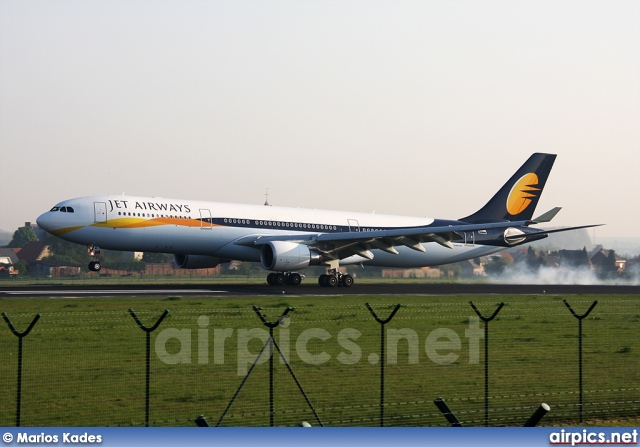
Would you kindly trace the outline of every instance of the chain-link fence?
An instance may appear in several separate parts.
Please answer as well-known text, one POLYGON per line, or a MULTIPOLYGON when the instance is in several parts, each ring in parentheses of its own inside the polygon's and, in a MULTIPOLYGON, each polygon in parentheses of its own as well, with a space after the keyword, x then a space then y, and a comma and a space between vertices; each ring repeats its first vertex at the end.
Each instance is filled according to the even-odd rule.
MULTIPOLYGON (((633 417, 640 416, 640 300, 636 297, 602 298, 582 322, 582 337, 578 337, 580 323, 560 297, 535 297, 479 297, 450 299, 443 297, 404 297, 343 299, 292 299, 256 309, 247 300, 227 301, 178 299, 164 303, 170 312, 161 322, 165 307, 130 311, 126 305, 113 305, 111 309, 45 312, 25 337, 20 336, 34 320, 35 313, 9 312, 0 329, 0 385, 3 403, 0 409, 0 425, 54 426, 192 426, 197 415, 204 415, 211 425, 232 426, 298 425, 302 421, 329 426, 431 426, 449 425, 432 401, 442 397, 464 425, 522 425, 543 401, 553 408, 542 423, 633 417), (487 323, 478 317, 495 314, 495 318, 487 323), (147 333, 150 353, 147 364, 147 333), (22 360, 18 359, 22 339, 22 360)), ((567 297, 567 302, 579 317, 594 305, 595 298, 567 297)))

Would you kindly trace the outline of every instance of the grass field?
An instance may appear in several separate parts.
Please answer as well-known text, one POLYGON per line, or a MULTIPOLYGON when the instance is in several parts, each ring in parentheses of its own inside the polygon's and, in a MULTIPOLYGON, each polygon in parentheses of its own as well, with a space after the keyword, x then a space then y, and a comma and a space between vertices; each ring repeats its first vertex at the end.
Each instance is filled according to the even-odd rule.
MULTIPOLYGON (((289 305, 294 308, 285 324, 274 329, 274 337, 290 359, 292 368, 325 426, 380 426, 380 356, 381 328, 364 305, 368 302, 381 318, 386 318, 398 303, 402 308, 384 328, 386 345, 384 425, 448 425, 432 401, 442 396, 464 425, 484 426, 485 414, 484 322, 474 323, 471 299, 484 315, 491 315, 500 301, 506 303, 489 328, 489 424, 521 426, 542 401, 553 407, 542 424, 566 424, 579 422, 578 322, 563 304, 565 297, 579 314, 585 312, 597 298, 598 304, 583 324, 584 423, 620 425, 640 418, 640 296, 491 296, 295 297, 280 298, 198 298, 0 299, 0 312, 7 313, 18 330, 25 330, 37 312, 42 316, 24 342, 22 397, 22 426, 142 426, 145 421, 145 335, 127 311, 132 307, 145 325, 152 326, 166 308, 171 312, 152 335, 150 421, 153 426, 193 426, 194 417, 204 414, 212 425, 218 422, 264 344, 267 332, 252 307, 260 306, 268 321, 275 321, 289 305)), ((222 426, 269 426, 269 364, 258 363, 223 420, 222 426)), ((313 414, 284 363, 276 358, 274 377, 274 420, 276 425, 296 425, 305 420, 318 425, 313 414)), ((0 387, 4 399, 0 411, 0 425, 15 425, 18 339, 0 322, 0 387)))

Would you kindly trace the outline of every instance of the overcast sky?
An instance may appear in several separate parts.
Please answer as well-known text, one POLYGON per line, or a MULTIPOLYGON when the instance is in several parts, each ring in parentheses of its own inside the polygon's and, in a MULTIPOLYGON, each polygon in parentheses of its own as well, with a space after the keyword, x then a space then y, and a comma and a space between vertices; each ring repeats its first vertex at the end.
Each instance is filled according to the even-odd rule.
POLYGON ((268 1, 123 0, 119 1, 0 0, 0 229, 13 231, 65 198, 107 193, 262 204, 268 187, 270 204, 277 205, 449 218, 463 217, 479 209, 534 151, 559 155, 537 209, 537 215, 557 205, 564 208, 551 225, 608 224, 596 230, 596 236, 640 237, 640 1, 268 1))

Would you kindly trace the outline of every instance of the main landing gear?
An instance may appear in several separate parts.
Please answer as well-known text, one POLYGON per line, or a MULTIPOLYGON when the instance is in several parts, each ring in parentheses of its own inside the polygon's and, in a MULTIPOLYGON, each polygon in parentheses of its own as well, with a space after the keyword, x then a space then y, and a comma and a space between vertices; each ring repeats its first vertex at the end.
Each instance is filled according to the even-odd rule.
POLYGON ((279 273, 272 272, 267 276, 267 280, 268 284, 273 286, 288 285, 292 285, 296 286, 300 284, 303 278, 303 276, 298 273, 294 272, 277 272, 279 273))
MULTIPOLYGON (((320 275, 318 282, 321 287, 335 287, 337 286, 350 287, 354 284, 354 278, 350 275, 341 273, 335 269, 330 269, 327 274, 320 275)), ((300 284, 304 276, 294 272, 272 272, 267 277, 268 284, 273 286, 292 285, 296 286, 300 284)))
POLYGON ((330 269, 328 274, 324 274, 320 275, 318 282, 321 287, 333 287, 338 286, 351 287, 354 283, 354 279, 351 275, 347 274, 343 274, 337 271, 337 269, 330 269))
POLYGON ((98 272, 101 268, 102 267, 100 261, 99 262, 100 248, 98 247, 93 245, 89 245, 88 248, 89 255, 93 257, 93 261, 89 263, 88 267, 90 271, 98 272))

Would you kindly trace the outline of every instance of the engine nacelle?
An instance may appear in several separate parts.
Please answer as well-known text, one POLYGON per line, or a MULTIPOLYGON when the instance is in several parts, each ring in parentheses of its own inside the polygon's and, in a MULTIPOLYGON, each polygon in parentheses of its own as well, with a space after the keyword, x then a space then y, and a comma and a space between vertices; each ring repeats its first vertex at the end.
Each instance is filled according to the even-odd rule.
POLYGON ((217 266, 224 261, 217 257, 198 255, 192 255, 174 254, 174 262, 177 267, 183 269, 189 269, 212 268, 217 266))
POLYGON ((510 227, 504 231, 504 239, 507 244, 512 245, 516 245, 521 243, 526 240, 526 234, 522 231, 516 228, 510 227))
POLYGON ((318 265, 321 261, 321 257, 319 253, 309 249, 306 245, 293 242, 279 241, 272 241, 262 246, 261 253, 261 264, 264 269, 278 271, 291 271, 304 269, 310 265, 318 265))

